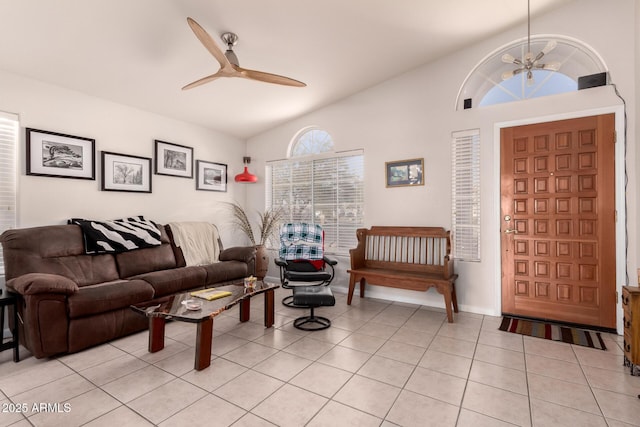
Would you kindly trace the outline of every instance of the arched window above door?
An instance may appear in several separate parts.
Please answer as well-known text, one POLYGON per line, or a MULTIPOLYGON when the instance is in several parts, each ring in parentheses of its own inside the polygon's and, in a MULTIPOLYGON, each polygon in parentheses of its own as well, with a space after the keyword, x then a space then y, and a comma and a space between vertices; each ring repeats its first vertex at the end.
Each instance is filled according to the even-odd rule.
POLYGON ((515 58, 523 58, 528 49, 527 38, 520 39, 498 48, 479 62, 469 74, 461 87, 456 100, 456 110, 465 109, 465 100, 470 100, 472 107, 491 105, 556 94, 577 90, 578 77, 604 72, 608 69, 601 57, 589 46, 575 39, 557 35, 537 35, 531 37, 530 51, 535 55, 543 50, 549 41, 555 41, 555 47, 541 58, 540 63, 556 63, 560 66, 557 71, 539 69, 533 70, 533 79, 527 79, 527 72, 520 72, 505 80, 502 75, 518 68, 516 64, 503 62, 503 56, 509 55, 515 58))

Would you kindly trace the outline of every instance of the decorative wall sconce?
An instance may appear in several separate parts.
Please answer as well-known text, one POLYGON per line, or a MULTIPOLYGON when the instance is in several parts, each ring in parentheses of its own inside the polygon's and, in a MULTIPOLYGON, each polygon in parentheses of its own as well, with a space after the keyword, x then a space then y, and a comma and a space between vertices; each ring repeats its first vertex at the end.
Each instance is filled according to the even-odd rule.
POLYGON ((248 163, 249 165, 252 157, 243 157, 244 168, 243 172, 235 176, 235 181, 239 183, 256 183, 258 180, 257 176, 252 174, 248 170, 248 163))

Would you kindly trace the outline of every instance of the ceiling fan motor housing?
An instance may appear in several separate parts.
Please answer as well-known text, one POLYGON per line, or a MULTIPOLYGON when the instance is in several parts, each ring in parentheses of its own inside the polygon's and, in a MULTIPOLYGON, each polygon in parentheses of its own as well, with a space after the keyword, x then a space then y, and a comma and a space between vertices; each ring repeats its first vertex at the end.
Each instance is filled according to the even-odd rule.
POLYGON ((225 55, 229 61, 231 63, 239 67, 239 61, 237 57, 232 48, 236 45, 238 41, 238 36, 234 33, 230 32, 226 32, 221 35, 221 38, 227 46, 227 50, 225 51, 225 55))
POLYGON ((223 42, 227 45, 230 50, 232 48, 231 47, 236 45, 238 41, 238 37, 237 34, 230 32, 226 32, 221 35, 223 42))

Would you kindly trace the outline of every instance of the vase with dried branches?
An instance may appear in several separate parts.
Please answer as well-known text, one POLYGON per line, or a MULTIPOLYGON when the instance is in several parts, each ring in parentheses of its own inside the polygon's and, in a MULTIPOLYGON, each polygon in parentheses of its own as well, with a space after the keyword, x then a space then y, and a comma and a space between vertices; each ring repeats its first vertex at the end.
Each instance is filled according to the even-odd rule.
POLYGON ((268 253, 265 244, 273 238, 275 233, 278 229, 283 214, 281 209, 268 209, 263 212, 258 212, 258 233, 255 233, 251 222, 243 207, 236 202, 229 203, 233 216, 233 224, 237 226, 247 237, 256 248, 256 276, 259 280, 263 280, 267 273, 269 260, 268 253))

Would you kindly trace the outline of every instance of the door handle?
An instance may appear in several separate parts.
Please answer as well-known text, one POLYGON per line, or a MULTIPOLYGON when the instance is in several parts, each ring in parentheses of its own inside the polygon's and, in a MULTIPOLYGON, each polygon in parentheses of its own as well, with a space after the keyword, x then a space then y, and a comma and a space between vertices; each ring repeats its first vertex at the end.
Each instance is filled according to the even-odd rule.
POLYGON ((518 231, 515 229, 505 229, 504 232, 505 234, 509 234, 513 233, 514 234, 518 234, 518 231))

